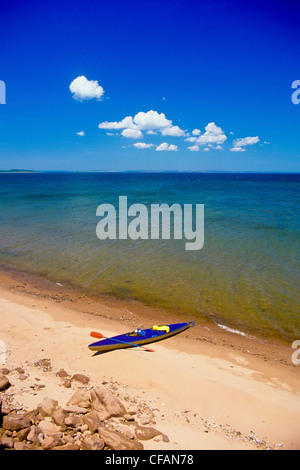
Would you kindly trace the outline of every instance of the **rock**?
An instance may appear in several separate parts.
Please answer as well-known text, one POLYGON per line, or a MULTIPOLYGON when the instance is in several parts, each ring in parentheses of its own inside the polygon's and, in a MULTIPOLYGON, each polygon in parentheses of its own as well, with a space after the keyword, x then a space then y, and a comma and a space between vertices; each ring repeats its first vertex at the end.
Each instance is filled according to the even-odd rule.
POLYGON ((27 379, 28 377, 28 375, 24 374, 19 374, 19 380, 22 380, 23 381, 27 379))
POLYGON ((67 444, 60 446, 54 447, 53 450, 67 450, 65 451, 72 450, 70 451, 76 450, 80 450, 80 446, 78 444, 72 443, 67 443, 67 444))
POLYGON ((58 401, 47 397, 43 400, 43 402, 38 405, 37 408, 41 416, 46 417, 51 417, 53 413, 56 409, 58 406, 58 401))
POLYGON ((61 440, 58 436, 54 435, 55 436, 51 435, 53 436, 48 436, 43 440, 42 447, 45 450, 49 450, 54 447, 63 445, 61 440))
POLYGON ((75 428, 77 426, 82 422, 82 418, 76 415, 71 413, 65 420, 66 427, 67 426, 75 428))
POLYGON ((0 368, 0 375, 8 375, 10 373, 9 369, 5 368, 0 368))
POLYGON ((26 412, 26 416, 30 419, 31 423, 32 424, 36 424, 38 423, 40 419, 38 418, 42 418, 39 414, 38 410, 37 409, 33 409, 33 410, 26 412))
POLYGON ((125 414, 124 417, 124 418, 126 421, 131 422, 135 421, 135 420, 134 416, 133 416, 129 414, 125 414))
POLYGON ((86 391, 78 390, 70 399, 67 403, 67 405, 74 405, 83 408, 89 408, 91 405, 91 399, 90 392, 86 391))
POLYGON ((34 365, 37 367, 43 367, 45 371, 51 369, 51 363, 50 359, 45 358, 43 359, 38 360, 40 361, 36 361, 34 365))
POLYGON ((95 433, 103 420, 102 418, 102 414, 96 411, 92 411, 87 414, 83 416, 82 421, 83 419, 83 423, 87 425, 90 432, 95 433))
POLYGON ((83 433, 86 431, 88 431, 89 434, 89 429, 87 425, 86 424, 82 424, 79 428, 79 430, 83 433))
POLYGON ((13 448, 14 444, 14 442, 13 438, 7 436, 3 436, 1 440, 0 439, 0 444, 4 447, 9 448, 13 448))
POLYGON ((117 431, 121 433, 130 439, 134 439, 136 437, 134 433, 128 426, 124 425, 120 425, 119 427, 118 425, 117 431))
POLYGON ((146 417, 142 417, 140 420, 141 425, 148 425, 150 422, 150 418, 146 417))
POLYGON ((98 387, 90 391, 91 399, 91 409, 100 412, 106 412, 108 416, 106 417, 118 417, 122 416, 126 414, 126 410, 124 406, 118 398, 114 396, 111 392, 102 387, 98 387))
POLYGON ((85 414, 86 413, 89 411, 85 408, 73 405, 69 405, 71 406, 66 406, 65 405, 64 410, 68 413, 85 414))
POLYGON ((90 379, 86 376, 82 374, 74 374, 71 380, 74 380, 86 385, 87 384, 89 383, 90 379))
POLYGON ((104 441, 99 436, 95 435, 90 435, 85 437, 82 443, 82 450, 102 450, 104 447, 104 441))
POLYGON ((38 446, 31 444, 26 444, 23 442, 17 441, 17 439, 14 443, 14 449, 17 450, 23 450, 21 451, 28 450, 38 450, 39 448, 38 446))
POLYGON ((28 428, 21 429, 21 430, 17 432, 17 438, 19 441, 23 441, 27 440, 27 437, 30 431, 30 430, 29 426, 28 428))
POLYGON ((72 445, 74 442, 74 440, 73 435, 65 433, 64 434, 62 438, 62 443, 63 445, 71 443, 72 445))
POLYGON ((7 390, 11 385, 10 381, 8 379, 5 375, 1 374, 0 377, 0 392, 3 391, 7 390))
POLYGON ((100 436, 103 440, 106 446, 107 446, 112 450, 143 450, 144 448, 143 444, 135 439, 132 440, 127 437, 113 431, 109 431, 103 427, 99 427, 98 432, 100 436))
POLYGON ((45 436, 61 435, 61 426, 57 425, 49 419, 45 418, 44 420, 40 421, 38 427, 44 435, 45 436))
POLYGON ((52 414, 52 418, 55 423, 60 426, 64 426, 66 418, 68 418, 68 412, 63 409, 60 407, 56 408, 52 414))
POLYGON ((26 414, 17 414, 16 412, 12 412, 7 415, 4 416, 2 425, 3 429, 11 431, 18 431, 24 428, 27 428, 31 426, 31 421, 30 417, 26 414))
POLYGON ((68 377, 69 374, 64 370, 62 368, 61 371, 60 369, 56 375, 61 378, 65 378, 68 377))
POLYGON ((152 427, 148 427, 136 426, 135 429, 135 434, 137 438, 137 439, 144 440, 148 440, 152 439, 157 436, 163 433, 161 433, 161 432, 152 427))
POLYGON ((38 427, 39 426, 32 425, 27 436, 27 441, 29 441, 36 445, 40 445, 43 439, 41 439, 42 432, 41 431, 38 427))

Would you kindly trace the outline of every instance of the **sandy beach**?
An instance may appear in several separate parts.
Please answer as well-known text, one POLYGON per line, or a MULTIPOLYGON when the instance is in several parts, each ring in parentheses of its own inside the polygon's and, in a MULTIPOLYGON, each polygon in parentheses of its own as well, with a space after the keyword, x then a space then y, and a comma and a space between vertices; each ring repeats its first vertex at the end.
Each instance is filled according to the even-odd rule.
POLYGON ((151 353, 135 348, 96 355, 87 347, 93 341, 89 335, 91 330, 97 330, 107 336, 118 334, 140 327, 150 327, 156 323, 167 323, 190 320, 146 307, 133 301, 124 301, 108 298, 96 299, 72 288, 22 273, 3 271, 0 276, 0 340, 6 347, 2 351, 0 368, 5 367, 11 371, 8 376, 12 385, 8 391, 19 408, 32 409, 46 397, 54 398, 64 405, 76 391, 73 384, 69 389, 63 386, 56 372, 63 369, 69 374, 84 374, 90 378, 90 385, 108 384, 130 408, 143 405, 151 414, 156 427, 169 439, 151 439, 143 442, 145 449, 160 450, 236 449, 241 450, 272 449, 287 450, 300 448, 300 386, 299 367, 292 363, 292 348, 288 345, 245 336, 220 329, 216 325, 197 322, 197 326, 175 337, 153 345, 155 352, 151 353), (45 371, 34 364, 46 358, 51 361, 51 371, 45 371), (23 368, 22 378, 15 368, 23 368))

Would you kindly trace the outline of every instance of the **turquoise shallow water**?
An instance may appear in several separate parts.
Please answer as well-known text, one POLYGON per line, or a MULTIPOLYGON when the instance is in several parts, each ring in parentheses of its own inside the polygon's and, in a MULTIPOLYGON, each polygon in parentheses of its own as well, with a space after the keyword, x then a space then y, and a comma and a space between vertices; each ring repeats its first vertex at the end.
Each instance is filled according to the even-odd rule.
POLYGON ((138 173, 36 173, 32 174, 0 174, 0 263, 5 266, 41 274, 57 282, 67 282, 93 293, 108 293, 116 296, 133 298, 154 306, 170 309, 191 317, 205 317, 232 328, 258 335, 279 336, 289 341, 300 337, 299 286, 299 225, 300 175, 274 174, 138 173), (119 195, 127 195, 128 204, 141 203, 149 207, 154 203, 205 204, 205 241, 200 251, 185 251, 184 240, 99 240, 96 235, 97 222, 96 209, 101 203, 111 203, 117 208, 119 195))

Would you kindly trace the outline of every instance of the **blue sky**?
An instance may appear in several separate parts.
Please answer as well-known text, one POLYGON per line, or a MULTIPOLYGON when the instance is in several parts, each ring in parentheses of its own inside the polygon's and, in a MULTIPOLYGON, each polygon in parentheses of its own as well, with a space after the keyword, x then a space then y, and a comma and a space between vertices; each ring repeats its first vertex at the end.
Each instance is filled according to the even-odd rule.
POLYGON ((19 2, 12 0, 1 6, 1 23, 0 79, 6 83, 6 105, 0 105, 0 169, 25 168, 40 170, 191 170, 260 171, 300 171, 300 106, 292 103, 292 83, 300 78, 299 56, 300 46, 299 21, 300 1, 255 1, 243 2, 235 0, 213 1, 203 0, 101 1, 19 2))

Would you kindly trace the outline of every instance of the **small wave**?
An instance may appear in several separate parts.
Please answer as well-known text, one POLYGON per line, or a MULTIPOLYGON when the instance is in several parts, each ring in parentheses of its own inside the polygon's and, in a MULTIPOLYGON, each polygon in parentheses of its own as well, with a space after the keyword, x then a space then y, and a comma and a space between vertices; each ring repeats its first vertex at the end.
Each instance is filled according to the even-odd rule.
POLYGON ((250 336, 243 332, 236 329, 233 329, 228 327, 224 325, 215 323, 218 327, 232 333, 240 335, 246 337, 250 337, 250 336))

